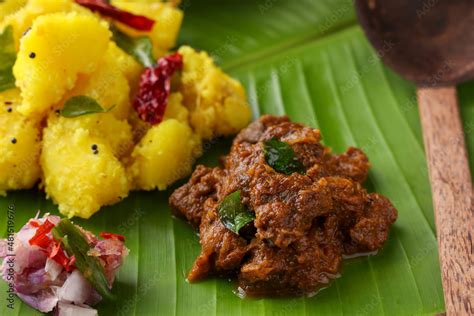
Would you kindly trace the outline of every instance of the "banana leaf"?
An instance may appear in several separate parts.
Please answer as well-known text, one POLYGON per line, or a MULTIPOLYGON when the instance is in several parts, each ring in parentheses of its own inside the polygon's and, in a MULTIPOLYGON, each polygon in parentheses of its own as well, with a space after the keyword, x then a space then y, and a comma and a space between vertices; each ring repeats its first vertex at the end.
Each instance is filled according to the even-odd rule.
MULTIPOLYGON (((87 221, 75 221, 93 232, 110 231, 126 235, 130 254, 116 281, 114 292, 119 299, 112 302, 101 302, 97 307, 101 315, 351 315, 433 315, 444 311, 432 202, 414 87, 382 64, 357 24, 350 0, 260 0, 182 1, 186 19, 178 42, 209 51, 224 69, 245 85, 255 118, 264 113, 289 115, 292 119, 321 129, 325 144, 340 152, 351 146, 360 147, 367 153, 372 164, 367 187, 389 197, 399 211, 399 216, 383 249, 375 256, 352 259, 345 262, 341 277, 312 298, 258 299, 240 299, 234 293, 235 285, 228 280, 214 278, 195 284, 186 283, 185 277, 200 249, 197 235, 188 224, 172 216, 167 200, 172 188, 165 192, 134 192, 120 204, 107 207, 87 221)), ((6 198, 0 198, 0 210, 6 215, 8 204, 15 207, 15 225, 17 230, 39 210, 56 213, 58 209, 37 190, 11 192, 6 198)), ((462 116, 465 128, 471 166, 474 170, 474 82, 459 86, 462 116)), ((210 143, 199 163, 217 166, 219 156, 229 151, 231 138, 210 143)), ((6 307, 6 283, 0 284, 0 315, 39 315, 17 298, 13 310, 6 307)), ((0 232, 5 234, 7 223, 3 214, 0 224, 0 232)))

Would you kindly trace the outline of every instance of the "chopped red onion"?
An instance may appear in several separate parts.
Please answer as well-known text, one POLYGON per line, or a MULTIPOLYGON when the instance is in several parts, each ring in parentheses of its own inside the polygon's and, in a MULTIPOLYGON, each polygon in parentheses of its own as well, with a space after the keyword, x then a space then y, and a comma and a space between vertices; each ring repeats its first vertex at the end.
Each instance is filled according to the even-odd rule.
POLYGON ((57 278, 63 270, 63 268, 60 264, 53 260, 49 258, 46 261, 45 270, 46 274, 47 272, 51 280, 56 280, 57 278))
POLYGON ((60 316, 97 316, 98 314, 97 310, 91 308, 80 306, 75 305, 62 302, 59 302, 58 305, 55 315, 60 316))
POLYGON ((68 277, 66 281, 62 287, 59 291, 59 297, 60 301, 71 302, 77 304, 81 304, 85 303, 88 298, 91 294, 92 288, 90 284, 83 276, 78 270, 74 270, 68 277))
MULTIPOLYGON (((36 217, 27 222, 15 236, 13 253, 9 253, 7 241, 0 239, 0 258, 3 262, 0 268, 2 278, 7 282, 11 282, 11 273, 14 273, 14 289, 19 298, 32 307, 42 312, 49 312, 55 309, 56 315, 77 315, 82 316, 97 315, 97 311, 88 307, 99 302, 102 298, 72 263, 72 272, 66 271, 64 267, 53 258, 49 258, 52 254, 50 247, 56 243, 50 231, 44 235, 51 239, 52 244, 47 247, 40 247, 36 245, 30 245, 29 241, 35 236, 38 228, 48 220, 55 225, 59 223, 60 217, 47 215, 41 218, 36 217), (14 261, 13 272, 8 263, 14 261)), ((123 261, 124 257, 128 254, 128 250, 120 240, 116 239, 101 240, 91 233, 79 227, 84 234, 91 248, 90 255, 95 254, 99 259, 105 271, 108 281, 112 284, 116 273, 123 261)))

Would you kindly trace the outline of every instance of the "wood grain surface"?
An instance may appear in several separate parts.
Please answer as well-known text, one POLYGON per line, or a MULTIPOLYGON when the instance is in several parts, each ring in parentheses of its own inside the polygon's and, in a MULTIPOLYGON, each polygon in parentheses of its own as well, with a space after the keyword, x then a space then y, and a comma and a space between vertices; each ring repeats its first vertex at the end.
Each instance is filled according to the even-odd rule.
POLYGON ((473 190, 465 145, 463 128, 461 123, 455 87, 441 87, 437 88, 418 88, 418 99, 425 146, 433 195, 442 278, 447 315, 474 315, 474 267, 473 244, 474 216, 473 190))

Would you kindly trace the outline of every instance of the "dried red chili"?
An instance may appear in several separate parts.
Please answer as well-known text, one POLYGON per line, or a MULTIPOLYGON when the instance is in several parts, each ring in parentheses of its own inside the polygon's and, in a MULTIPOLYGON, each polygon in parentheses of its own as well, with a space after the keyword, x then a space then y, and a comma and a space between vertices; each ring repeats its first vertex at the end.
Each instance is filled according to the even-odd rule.
POLYGON ((154 125, 159 123, 162 121, 168 102, 168 98, 170 93, 171 79, 176 70, 182 69, 183 64, 182 57, 178 52, 159 59, 157 65, 154 67, 150 67, 145 69, 141 76, 139 89, 133 105, 139 116, 142 120, 154 125))
POLYGON ((123 242, 125 241, 125 237, 122 235, 106 232, 101 232, 99 236, 105 239, 112 239, 114 238, 119 240, 123 242))
POLYGON ((142 31, 149 31, 153 28, 155 21, 143 16, 136 15, 126 11, 120 9, 112 5, 105 0, 74 0, 80 5, 86 7, 92 11, 100 13, 101 15, 109 17, 113 19, 129 26, 135 29, 142 31))
POLYGON ((29 240, 29 244, 31 245, 35 245, 41 248, 47 248, 48 246, 51 242, 51 239, 46 235, 56 226, 48 220, 46 220, 42 225, 38 227, 36 231, 34 236, 29 240))

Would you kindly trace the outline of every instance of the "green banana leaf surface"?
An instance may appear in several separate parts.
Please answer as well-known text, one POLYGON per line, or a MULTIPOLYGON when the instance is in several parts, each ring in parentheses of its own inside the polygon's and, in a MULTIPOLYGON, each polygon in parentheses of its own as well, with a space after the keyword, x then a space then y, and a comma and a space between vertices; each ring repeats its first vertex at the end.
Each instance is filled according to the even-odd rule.
MULTIPOLYGON (((187 223, 172 216, 167 200, 173 188, 165 192, 134 192, 120 204, 104 208, 89 220, 74 221, 93 232, 108 231, 126 235, 130 254, 119 274, 113 291, 118 297, 116 301, 102 302, 97 306, 100 315, 306 315, 433 315, 444 311, 432 202, 414 86, 383 65, 379 58, 381 52, 374 52, 357 23, 351 1, 341 0, 218 0, 183 1, 185 19, 179 42, 210 52, 222 68, 245 85, 255 118, 265 113, 289 115, 292 119, 321 129, 324 143, 340 153, 350 146, 360 147, 367 153, 372 165, 366 187, 389 197, 400 213, 384 247, 377 255, 345 261, 340 277, 313 298, 259 299, 241 299, 234 294, 235 284, 228 280, 214 278, 191 285, 186 280, 186 275, 200 249, 197 235, 187 223)), ((10 193, 7 198, 0 198, 0 210, 5 214, 9 205, 15 206, 15 225, 17 230, 38 211, 57 213, 57 209, 42 192, 31 190, 10 193)), ((459 86, 461 109, 472 171, 474 164, 474 82, 459 86)), ((228 152, 232 139, 220 139, 207 144, 199 164, 218 165, 218 157, 228 152)), ((6 308, 6 299, 1 299, 0 315, 35 315, 40 314, 17 299, 14 310, 6 308)), ((1 215, 0 232, 6 233, 6 216, 1 215)), ((0 298, 6 297, 7 284, 0 284, 0 298)))

